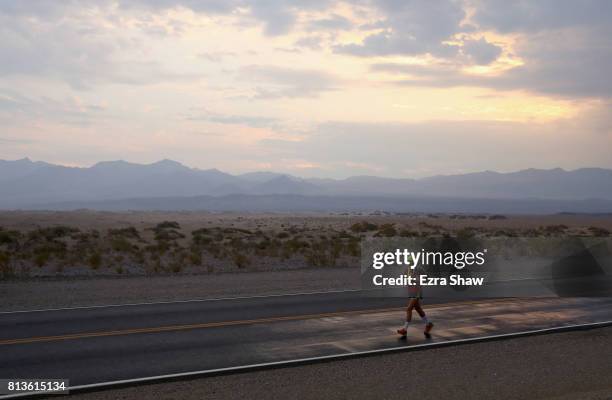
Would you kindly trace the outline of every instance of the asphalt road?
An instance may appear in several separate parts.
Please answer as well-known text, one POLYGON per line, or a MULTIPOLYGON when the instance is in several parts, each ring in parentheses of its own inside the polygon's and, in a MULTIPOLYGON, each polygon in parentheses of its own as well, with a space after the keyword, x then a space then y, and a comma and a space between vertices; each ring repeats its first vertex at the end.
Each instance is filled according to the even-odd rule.
MULTIPOLYGON (((394 298, 373 298, 362 292, 347 292, 169 303, 7 313, 0 313, 0 378, 67 378, 72 386, 186 372, 403 346, 425 343, 417 317, 407 340, 399 340, 394 331, 402 321, 405 300, 394 298)), ((427 304, 427 311, 435 324, 433 342, 581 323, 612 320, 612 299, 569 299, 495 300, 446 304, 427 304)))
POLYGON ((399 352, 277 369, 271 369, 169 382, 163 382, 88 393, 75 394, 74 398, 81 400, 136 400, 153 398, 157 400, 245 400, 291 399, 310 400, 378 399, 393 400, 489 399, 504 400, 544 399, 551 400, 612 400, 612 382, 610 375, 612 368, 612 327, 516 338, 507 340, 492 341, 414 351, 399 352))

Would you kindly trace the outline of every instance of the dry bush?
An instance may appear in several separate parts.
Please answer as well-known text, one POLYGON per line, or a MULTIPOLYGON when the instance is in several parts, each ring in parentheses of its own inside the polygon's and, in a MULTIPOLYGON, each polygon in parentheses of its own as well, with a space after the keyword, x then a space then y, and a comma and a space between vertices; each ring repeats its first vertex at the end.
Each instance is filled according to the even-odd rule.
POLYGON ((390 223, 386 224, 381 225, 378 231, 375 235, 375 236, 380 237, 393 237, 398 235, 398 233, 394 226, 394 224, 390 223))
POLYGON ((136 239, 140 240, 141 238, 140 234, 136 228, 134 227, 126 227, 128 228, 109 229, 108 233, 110 237, 111 236, 118 236, 124 238, 132 239, 136 239))
POLYGON ((351 225, 350 230, 356 233, 362 233, 375 230, 379 227, 375 224, 371 223, 367 221, 360 221, 362 222, 353 223, 355 224, 351 225))
POLYGON ((100 253, 96 251, 90 255, 87 261, 92 270, 96 270, 100 268, 102 264, 102 257, 100 253))
POLYGON ((591 225, 588 229, 588 230, 592 236, 601 237, 605 237, 610 236, 610 231, 604 228, 592 226, 591 225))

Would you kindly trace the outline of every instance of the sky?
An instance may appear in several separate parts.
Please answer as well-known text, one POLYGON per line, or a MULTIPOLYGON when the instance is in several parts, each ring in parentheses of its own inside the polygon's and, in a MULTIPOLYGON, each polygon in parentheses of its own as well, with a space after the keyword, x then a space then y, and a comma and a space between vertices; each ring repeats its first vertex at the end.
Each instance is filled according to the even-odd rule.
POLYGON ((489 0, 360 0, 347 2, 331 0, 0 0, 0 159, 28 158, 72 166, 90 166, 99 161, 120 159, 144 164, 168 158, 202 169, 215 168, 228 172, 275 171, 306 177, 341 178, 354 175, 413 177, 491 170, 506 172, 529 168, 612 167, 612 78, 612 1, 534 0, 517 1, 489 0))

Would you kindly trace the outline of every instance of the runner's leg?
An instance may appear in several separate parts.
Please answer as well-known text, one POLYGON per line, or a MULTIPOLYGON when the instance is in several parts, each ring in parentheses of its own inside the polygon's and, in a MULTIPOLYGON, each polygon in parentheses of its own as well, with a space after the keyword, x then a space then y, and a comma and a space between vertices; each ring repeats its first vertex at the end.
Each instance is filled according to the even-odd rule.
POLYGON ((415 309, 425 323, 426 324, 425 326, 424 333, 427 338, 431 338, 430 337, 429 333, 433 327, 433 323, 430 322, 427 317, 422 307, 420 302, 417 298, 417 302, 415 306, 415 309))
POLYGON ((403 327, 397 330, 398 334, 403 335, 401 336, 406 336, 407 332, 407 329, 412 318, 412 310, 413 310, 418 299, 412 298, 411 298, 408 303, 406 310, 406 321, 403 327))

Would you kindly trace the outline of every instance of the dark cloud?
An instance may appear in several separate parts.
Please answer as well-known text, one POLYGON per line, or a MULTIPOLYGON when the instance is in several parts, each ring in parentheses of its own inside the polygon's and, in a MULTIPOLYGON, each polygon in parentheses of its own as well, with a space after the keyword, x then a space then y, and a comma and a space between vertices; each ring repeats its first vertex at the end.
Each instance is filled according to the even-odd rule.
POLYGON ((612 93, 612 81, 608 78, 612 67, 612 2, 605 0, 588 0, 582 1, 560 0, 520 1, 480 0, 475 3, 476 9, 473 19, 481 28, 493 30, 503 33, 512 33, 521 35, 515 53, 525 61, 523 66, 513 69, 498 79, 488 81, 493 87, 506 88, 521 88, 548 94, 572 97, 610 97, 612 93))
POLYGON ((502 33, 521 32, 535 33, 545 30, 570 28, 575 27, 589 27, 609 25, 612 12, 612 2, 605 0, 585 0, 581 1, 567 0, 540 0, 536 1, 524 0, 507 1, 503 0, 477 0, 474 5, 475 9, 474 20, 481 28, 492 29, 502 33))
POLYGON ((372 65, 372 71, 392 72, 404 78, 394 82, 399 85, 433 87, 446 87, 467 86, 484 87, 499 90, 525 90, 541 94, 566 98, 610 98, 612 94, 612 82, 609 78, 609 72, 612 68, 612 45, 606 37, 596 35, 591 31, 583 32, 581 37, 574 29, 568 32, 549 32, 527 37, 516 49, 518 55, 524 59, 524 64, 511 69, 498 76, 481 76, 462 73, 459 64, 436 64, 429 66, 422 66, 386 63, 372 65))
POLYGON ((367 36, 361 44, 339 45, 335 47, 335 52, 363 56, 414 55, 430 53, 437 56, 448 57, 457 53, 459 47, 443 43, 457 33, 462 32, 461 24, 466 14, 460 2, 451 0, 428 1, 380 0, 372 3, 385 15, 385 20, 382 24, 384 31, 367 36))

